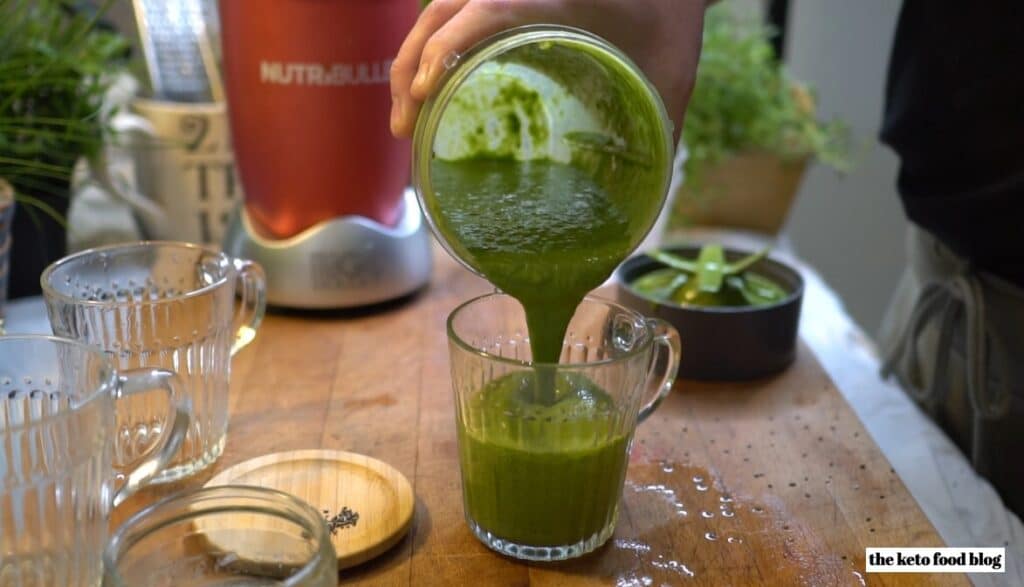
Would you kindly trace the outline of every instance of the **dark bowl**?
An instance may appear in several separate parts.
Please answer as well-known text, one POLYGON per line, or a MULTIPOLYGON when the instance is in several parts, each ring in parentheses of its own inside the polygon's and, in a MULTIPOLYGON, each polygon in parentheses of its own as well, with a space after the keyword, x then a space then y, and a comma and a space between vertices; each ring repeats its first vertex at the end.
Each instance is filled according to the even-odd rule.
MULTIPOLYGON (((799 317, 804 287, 803 279, 797 271, 775 260, 765 258, 750 269, 773 280, 789 293, 784 299, 774 304, 763 306, 715 307, 690 306, 655 301, 636 292, 629 284, 642 275, 664 265, 644 255, 637 255, 625 261, 615 272, 618 301, 646 315, 663 319, 675 326, 681 336, 682 350, 679 377, 701 380, 746 380, 772 374, 783 370, 795 360, 799 317)), ((688 258, 697 258, 700 246, 678 246, 666 248, 668 252, 688 258)), ((749 254, 745 251, 726 249, 727 261, 735 261, 749 254)))

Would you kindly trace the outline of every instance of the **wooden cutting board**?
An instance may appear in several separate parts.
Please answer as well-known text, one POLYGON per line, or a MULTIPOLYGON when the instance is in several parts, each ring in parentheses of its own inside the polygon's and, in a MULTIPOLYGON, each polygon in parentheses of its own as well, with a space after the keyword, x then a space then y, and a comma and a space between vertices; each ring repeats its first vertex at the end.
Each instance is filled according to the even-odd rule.
MULTIPOLYGON (((416 500, 414 521, 406 538, 374 561, 341 573, 342 585, 486 586, 663 585, 967 585, 964 575, 870 575, 863 573, 865 546, 942 546, 943 542, 807 347, 802 347, 795 365, 777 377, 746 383, 711 384, 680 381, 668 399, 637 431, 616 533, 608 545, 589 557, 561 564, 529 565, 493 554, 474 538, 464 523, 445 327, 446 315, 461 302, 491 288, 439 252, 431 288, 411 300, 370 310, 317 314, 275 313, 269 315, 253 344, 235 358, 230 404, 231 420, 226 452, 210 471, 185 485, 199 484, 230 465, 267 453, 325 447, 365 454, 389 462, 412 481, 416 500)), ((115 521, 161 494, 177 489, 173 487, 146 492, 115 513, 115 521)))

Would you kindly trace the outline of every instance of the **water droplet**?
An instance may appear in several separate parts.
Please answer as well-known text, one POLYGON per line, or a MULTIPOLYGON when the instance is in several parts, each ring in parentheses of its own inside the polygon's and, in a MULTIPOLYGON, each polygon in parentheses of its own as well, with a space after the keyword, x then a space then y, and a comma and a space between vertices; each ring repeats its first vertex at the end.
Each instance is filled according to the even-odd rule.
POLYGON ((708 486, 703 484, 697 484, 695 487, 697 491, 701 492, 705 492, 708 490, 708 486))
POLYGON ((735 516, 734 512, 730 510, 723 510, 720 514, 724 517, 730 518, 735 516))
POLYGON ((742 538, 733 536, 729 536, 728 538, 727 536, 727 542, 731 544, 739 544, 743 542, 742 538))
POLYGON ((700 476, 693 476, 692 481, 697 484, 704 482, 704 478, 700 476))
POLYGON ((619 548, 632 551, 638 553, 645 553, 650 551, 651 547, 647 544, 633 540, 623 539, 616 539, 613 544, 619 548))
POLYGON ((707 540, 712 541, 716 541, 718 538, 716 533, 712 532, 708 531, 710 532, 706 532, 704 536, 707 540))
POLYGON ((656 560, 651 562, 652 566, 661 569, 674 571, 679 574, 694 577, 694 572, 685 565, 675 560, 665 560, 663 556, 659 555, 656 560))
POLYGON ((663 461, 661 464, 661 468, 663 472, 668 473, 672 473, 674 470, 674 464, 668 461, 663 461))
POLYGON ((730 503, 734 501, 734 500, 729 494, 725 494, 721 496, 720 495, 719 501, 723 503, 730 503))
POLYGON ((700 515, 704 518, 709 519, 714 517, 714 512, 706 511, 708 510, 703 510, 700 515))

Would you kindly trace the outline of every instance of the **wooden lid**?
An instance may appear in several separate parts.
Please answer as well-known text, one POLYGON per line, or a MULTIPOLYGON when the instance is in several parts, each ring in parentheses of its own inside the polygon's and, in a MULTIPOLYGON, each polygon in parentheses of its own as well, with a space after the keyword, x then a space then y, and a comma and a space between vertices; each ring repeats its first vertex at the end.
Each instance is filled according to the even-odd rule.
POLYGON ((268 487, 288 493, 306 502, 323 514, 332 530, 331 540, 337 554, 339 569, 352 567, 380 555, 398 542, 411 527, 414 505, 414 495, 408 479, 393 467, 379 460, 350 452, 327 450, 301 450, 266 455, 232 466, 212 478, 205 486, 240 485, 268 487))

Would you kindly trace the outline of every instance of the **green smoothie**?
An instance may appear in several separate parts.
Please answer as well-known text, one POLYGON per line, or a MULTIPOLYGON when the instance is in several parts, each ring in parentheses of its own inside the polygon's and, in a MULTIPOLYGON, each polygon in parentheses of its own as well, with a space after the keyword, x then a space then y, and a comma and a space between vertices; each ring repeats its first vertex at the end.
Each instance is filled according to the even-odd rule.
POLYGON ((564 546, 592 537, 614 522, 626 467, 628 437, 617 432, 615 407, 611 398, 593 383, 580 375, 560 373, 555 378, 555 401, 548 406, 532 403, 531 395, 537 383, 534 372, 518 372, 490 381, 482 391, 474 396, 460 417, 459 436, 465 509, 481 527, 501 539, 531 546, 564 546))

